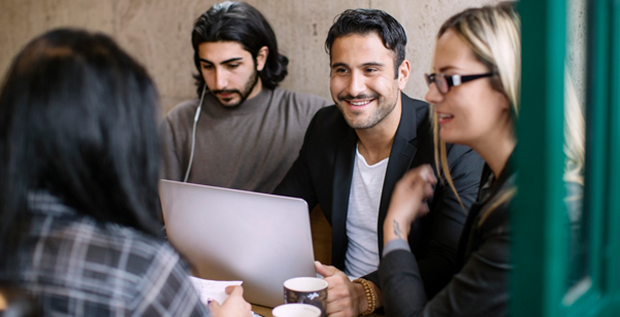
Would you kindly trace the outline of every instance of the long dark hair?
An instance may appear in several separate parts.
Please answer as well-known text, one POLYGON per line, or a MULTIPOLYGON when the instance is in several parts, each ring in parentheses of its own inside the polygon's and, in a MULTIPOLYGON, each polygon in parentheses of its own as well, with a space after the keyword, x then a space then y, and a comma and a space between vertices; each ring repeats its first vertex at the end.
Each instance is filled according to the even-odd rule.
POLYGON ((331 49, 334 42, 338 38, 353 34, 366 35, 374 33, 378 35, 386 48, 394 52, 395 56, 394 64, 396 79, 398 76, 398 68, 404 60, 406 55, 407 36, 405 31, 401 24, 393 17, 385 11, 374 9, 366 9, 360 8, 358 9, 347 9, 335 18, 336 20, 328 32, 325 45, 326 52, 331 55, 331 49))
POLYGON ((10 228, 26 214, 28 193, 38 190, 47 190, 80 213, 91 216, 102 222, 117 223, 157 236, 161 226, 158 222, 159 202, 157 189, 159 160, 159 149, 156 122, 158 103, 157 92, 145 69, 124 52, 108 36, 72 29, 58 29, 46 33, 30 42, 14 60, 2 87, 0 95, 0 258, 6 255, 2 247, 21 234, 10 228))
POLYGON ((250 53, 255 61, 260 49, 265 46, 270 49, 265 66, 259 73, 263 86, 269 89, 274 89, 287 75, 288 58, 278 52, 278 47, 275 34, 270 25, 260 12, 248 3, 226 1, 214 5, 196 20, 192 34, 192 43, 194 51, 194 61, 198 72, 195 76, 198 94, 200 97, 205 82, 201 72, 198 46, 205 42, 232 41, 240 43, 246 51, 250 53))

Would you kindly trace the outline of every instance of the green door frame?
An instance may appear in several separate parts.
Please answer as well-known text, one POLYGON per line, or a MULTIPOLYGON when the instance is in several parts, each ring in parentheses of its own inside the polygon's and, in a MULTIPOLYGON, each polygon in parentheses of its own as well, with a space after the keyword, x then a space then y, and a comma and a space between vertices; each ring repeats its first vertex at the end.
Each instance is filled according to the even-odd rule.
POLYGON ((588 272, 590 277, 569 291, 567 284, 567 264, 569 239, 566 226, 565 190, 562 179, 565 159, 563 148, 564 66, 566 43, 566 0, 521 0, 518 5, 522 20, 522 39, 523 51, 521 108, 517 131, 519 143, 516 152, 519 190, 511 218, 514 233, 511 257, 515 267, 511 277, 511 316, 620 316, 620 183, 620 52, 620 0, 597 0, 588 2, 588 76, 586 114, 586 176, 584 208, 589 212, 588 272))

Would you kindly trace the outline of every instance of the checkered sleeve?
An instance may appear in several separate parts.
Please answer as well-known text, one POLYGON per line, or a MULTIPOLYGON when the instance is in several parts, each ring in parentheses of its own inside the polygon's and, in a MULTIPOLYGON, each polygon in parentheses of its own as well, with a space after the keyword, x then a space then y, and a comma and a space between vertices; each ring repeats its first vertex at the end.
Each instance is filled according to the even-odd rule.
POLYGON ((188 266, 171 245, 166 242, 133 229, 116 224, 99 222, 90 217, 79 214, 55 197, 45 192, 36 192, 29 196, 30 217, 27 235, 22 237, 14 255, 4 269, 0 269, 0 279, 12 281, 35 297, 46 316, 210 316, 209 309, 200 302, 198 294, 190 280, 188 266))
POLYGON ((137 287, 138 292, 136 310, 135 308, 133 316, 210 316, 208 308, 202 304, 196 291, 188 276, 188 272, 185 263, 175 251, 169 245, 165 245, 155 254, 155 258, 137 287))

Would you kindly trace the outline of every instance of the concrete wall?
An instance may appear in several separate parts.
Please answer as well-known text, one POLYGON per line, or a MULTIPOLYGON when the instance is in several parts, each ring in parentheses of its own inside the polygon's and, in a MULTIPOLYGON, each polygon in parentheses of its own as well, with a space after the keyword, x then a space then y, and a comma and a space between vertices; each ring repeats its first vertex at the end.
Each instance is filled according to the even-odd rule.
MULTIPOLYGON (((194 20, 212 5, 220 1, 178 0, 0 0, 0 74, 3 78, 15 54, 32 38, 52 28, 66 26, 78 27, 104 32, 114 37, 129 53, 146 66, 158 86, 163 106, 166 111, 182 100, 195 97, 192 75, 195 71, 192 60, 193 52, 190 41, 191 30, 194 20)), ((412 63, 412 75, 405 92, 414 98, 423 98, 426 88, 422 75, 429 67, 435 40, 435 34, 443 21, 453 14, 467 7, 499 2, 495 0, 322 0, 308 1, 296 0, 247 0, 264 14, 275 30, 281 50, 290 59, 289 74, 281 86, 288 89, 317 94, 331 100, 329 92, 329 59, 324 50, 324 40, 335 16, 347 8, 375 8, 387 11, 403 24, 408 36, 407 57, 412 63)))

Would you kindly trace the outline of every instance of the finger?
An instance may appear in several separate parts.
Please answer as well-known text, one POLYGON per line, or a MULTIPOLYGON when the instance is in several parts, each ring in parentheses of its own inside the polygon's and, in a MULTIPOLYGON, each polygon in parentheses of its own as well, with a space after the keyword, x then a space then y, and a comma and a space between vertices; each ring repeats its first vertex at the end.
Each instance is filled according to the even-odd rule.
POLYGON ((215 300, 211 300, 208 305, 210 310, 213 311, 215 311, 219 309, 220 307, 220 303, 215 300))
POLYGON ((429 212, 429 210, 427 209, 423 210, 419 210, 418 215, 417 213, 417 217, 422 217, 426 216, 429 212))
POLYGON ((315 268, 316 272, 324 277, 328 277, 332 276, 338 272, 340 271, 336 268, 332 266, 326 265, 324 265, 318 261, 315 261, 315 268))
POLYGON ((341 300, 330 300, 329 297, 329 291, 328 293, 328 301, 326 309, 326 313, 329 317, 336 316, 345 316, 344 312, 347 308, 345 302, 341 300))
POLYGON ((235 285, 230 285, 232 286, 227 286, 225 290, 226 294, 233 296, 242 296, 243 294, 243 289, 241 286, 235 285))
POLYGON ((426 186, 424 188, 424 197, 427 198, 431 197, 433 195, 434 191, 434 190, 431 184, 426 184, 426 186))
POLYGON ((426 164, 422 165, 422 176, 425 181, 429 183, 434 184, 436 183, 436 178, 432 169, 429 164, 426 164))
POLYGON ((407 180, 410 184, 410 186, 425 185, 434 181, 434 176, 432 170, 427 165, 423 165, 409 171, 403 178, 407 180))
POLYGON ((421 215, 424 215, 428 213, 429 211, 429 210, 428 206, 426 202, 422 203, 419 209, 419 213, 417 214, 421 215))

